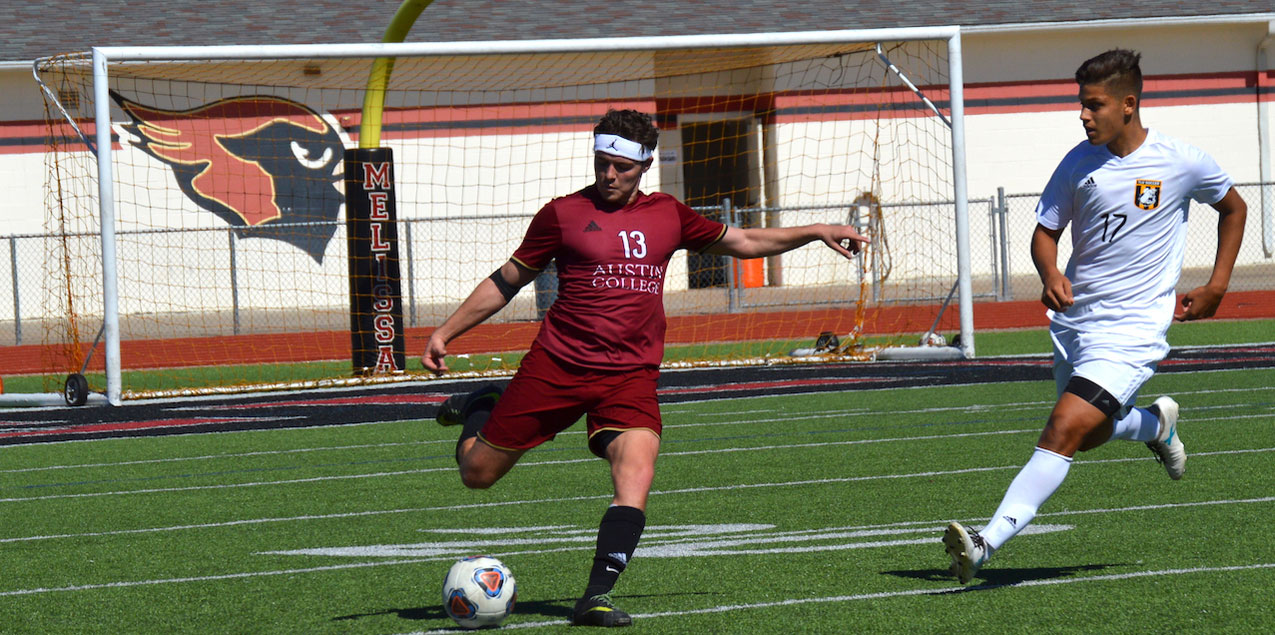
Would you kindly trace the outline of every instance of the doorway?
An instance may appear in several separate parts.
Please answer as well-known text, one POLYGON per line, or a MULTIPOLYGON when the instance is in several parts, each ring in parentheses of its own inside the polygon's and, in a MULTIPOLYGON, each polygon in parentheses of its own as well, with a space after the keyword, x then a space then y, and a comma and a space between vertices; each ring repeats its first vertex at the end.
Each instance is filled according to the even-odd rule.
MULTIPOLYGON (((732 208, 757 208, 761 199, 758 128, 757 119, 749 115, 701 120, 678 118, 681 138, 683 201, 691 207, 721 206, 725 199, 730 199, 732 208)), ((726 269, 729 258, 725 256, 690 253, 688 257, 688 287, 694 289, 726 286, 726 269)), ((736 217, 740 227, 755 227, 759 220, 755 213, 736 217)), ((718 209, 704 214, 708 218, 721 222, 727 222, 718 209)))

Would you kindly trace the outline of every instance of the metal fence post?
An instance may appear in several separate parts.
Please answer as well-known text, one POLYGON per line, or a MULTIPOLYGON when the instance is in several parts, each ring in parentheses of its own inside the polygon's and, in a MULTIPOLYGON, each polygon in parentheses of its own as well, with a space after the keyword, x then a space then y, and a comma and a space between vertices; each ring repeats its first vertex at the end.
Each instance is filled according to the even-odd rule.
MULTIPOLYGON (((859 286, 862 287, 865 272, 864 263, 865 254, 872 245, 868 244, 854 255, 855 268, 857 273, 859 286)), ((860 206, 856 204, 850 206, 850 212, 848 220, 849 224, 862 234, 867 234, 869 230, 861 225, 860 212, 860 206)), ((855 287, 851 287, 847 292, 847 300, 854 296, 855 287)))
MULTIPOLYGON (((871 266, 871 298, 874 305, 879 304, 881 299, 882 268, 881 257, 881 251, 876 251, 870 262, 871 266)), ((878 213, 869 215, 869 223, 872 232, 871 236, 877 237, 882 235, 881 228, 883 214, 880 208, 878 208, 878 213)))
POLYGON ((238 335, 241 328, 238 291, 237 270, 236 243, 235 229, 228 230, 229 253, 229 269, 232 300, 233 334, 238 335))
POLYGON ((1000 293, 1000 281, 1003 275, 997 241, 997 231, 996 218, 998 210, 995 205, 995 199, 989 197, 986 201, 987 205, 988 223, 987 229, 988 233, 989 261, 992 278, 992 288, 997 300, 1001 300, 1000 293))
MULTIPOLYGON (((737 259, 731 256, 722 256, 725 264, 725 280, 727 289, 728 313, 735 313, 738 309, 738 302, 735 271, 737 259)), ((737 227, 738 225, 731 199, 727 197, 722 199, 721 205, 724 223, 729 227, 737 227)))
POLYGON ((414 263, 413 254, 412 223, 410 219, 400 220, 404 225, 405 249, 401 249, 406 266, 407 289, 408 325, 413 327, 417 326, 417 316, 414 287, 414 263))
POLYGON ((1000 297, 1002 301, 1012 300, 1012 293, 1010 281, 1012 273, 1007 225, 1008 210, 1004 187, 997 187, 997 200, 1001 258, 1001 290, 1000 297))
POLYGON ((1265 257, 1269 259, 1275 252, 1275 210, 1275 187, 1270 183, 1263 183, 1259 185, 1260 192, 1262 249, 1265 257))
POLYGON ((22 345, 22 338, 19 286, 18 265, 16 250, 16 236, 10 236, 9 238, 12 287, 14 313, 15 335, 15 345, 22 345))

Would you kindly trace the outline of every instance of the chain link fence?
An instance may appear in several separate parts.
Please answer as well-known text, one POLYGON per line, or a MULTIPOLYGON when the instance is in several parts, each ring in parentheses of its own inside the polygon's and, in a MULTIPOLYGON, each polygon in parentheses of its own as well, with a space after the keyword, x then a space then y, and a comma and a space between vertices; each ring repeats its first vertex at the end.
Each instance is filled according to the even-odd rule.
MULTIPOLYGON (((956 278, 953 207, 950 202, 881 206, 874 215, 855 203, 791 209, 733 209, 728 205, 698 210, 735 226, 755 226, 779 217, 785 226, 816 222, 856 224, 878 239, 877 252, 847 263, 825 248, 785 255, 785 260, 766 263, 765 282, 744 284, 744 271, 729 258, 713 256, 706 261, 712 270, 699 290, 683 278, 697 276, 676 263, 671 269, 666 303, 669 314, 782 310, 857 303, 865 282, 872 304, 939 303, 950 297, 956 278), (786 289, 819 286, 818 294, 791 294, 786 289), (882 256, 887 236, 894 246, 888 259, 882 256)), ((192 255, 196 244, 213 264, 204 264, 191 288, 202 289, 189 312, 202 314, 189 334, 166 331, 164 320, 141 314, 162 313, 163 307, 120 307, 134 323, 152 324, 160 332, 129 331, 126 315, 121 315, 123 337, 159 337, 348 329, 348 288, 344 276, 345 226, 338 222, 334 238, 341 245, 323 267, 323 274, 287 274, 279 264, 291 246, 274 241, 239 238, 234 228, 155 232, 120 232, 121 241, 142 243, 140 234, 169 235, 167 248, 192 255), (283 320, 269 313, 286 308, 291 317, 283 320)), ((500 240, 476 248, 455 245, 454 237, 485 232, 475 219, 400 219, 404 314, 408 327, 438 325, 480 279, 509 258, 531 214, 482 220, 508 229, 500 240), (462 248, 469 254, 461 276, 449 251, 462 248)), ((1029 251, 1038 194, 1002 194, 969 202, 972 284, 977 301, 1032 300, 1041 292, 1029 251)), ((97 236, 14 235, 0 238, 5 250, 0 277, 0 345, 41 344, 46 322, 64 317, 51 314, 59 299, 46 297, 57 286, 46 284, 51 257, 65 240, 96 242, 97 236)), ((1271 201, 1275 184, 1237 184, 1237 189, 1250 208, 1245 235, 1230 290, 1275 290, 1275 265, 1263 241, 1262 187, 1271 201)), ((1192 203, 1180 293, 1206 282, 1216 253, 1216 215, 1209 206, 1192 203)), ((511 321, 540 319, 557 291, 549 274, 503 312, 501 318, 511 321)), ((91 337, 101 323, 101 302, 80 301, 81 336, 91 337)), ((1070 238, 1064 233, 1059 250, 1060 267, 1070 254, 1070 238)))

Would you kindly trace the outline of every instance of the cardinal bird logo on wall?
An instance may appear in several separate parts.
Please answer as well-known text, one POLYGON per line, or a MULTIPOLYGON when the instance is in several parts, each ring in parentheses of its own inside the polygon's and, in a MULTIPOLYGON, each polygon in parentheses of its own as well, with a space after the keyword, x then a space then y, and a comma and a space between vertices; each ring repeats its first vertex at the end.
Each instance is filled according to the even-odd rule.
POLYGON ((112 97, 133 122, 121 126, 134 136, 133 146, 171 167, 183 192, 192 202, 238 228, 240 237, 264 237, 285 241, 306 252, 319 264, 333 235, 344 196, 340 188, 344 146, 337 130, 314 111, 296 102, 273 96, 244 96, 225 99, 187 110, 165 110, 136 103, 112 91, 112 97))

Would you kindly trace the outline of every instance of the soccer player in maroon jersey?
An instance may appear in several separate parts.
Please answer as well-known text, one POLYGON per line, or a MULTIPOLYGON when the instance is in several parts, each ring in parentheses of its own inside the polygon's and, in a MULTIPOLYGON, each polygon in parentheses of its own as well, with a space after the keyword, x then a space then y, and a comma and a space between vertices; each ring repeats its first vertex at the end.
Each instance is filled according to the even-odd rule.
POLYGON ((434 374, 446 372, 446 344, 499 311, 556 258, 560 292, 516 374, 504 391, 492 385, 445 401, 437 418, 444 425, 463 424, 456 454, 463 483, 469 488, 488 488, 508 472, 525 452, 551 439, 586 414, 589 450, 610 463, 615 494, 600 523, 593 566, 583 597, 576 603, 572 622, 577 625, 628 626, 632 618, 614 606, 608 594, 635 551, 645 524, 645 510, 660 444, 661 420, 656 394, 658 368, 663 356, 666 323, 662 300, 664 279, 672 254, 680 248, 747 259, 776 255, 817 240, 849 259, 868 240, 850 226, 817 224, 798 227, 738 228, 707 220, 668 194, 641 192, 640 177, 650 168, 659 133, 648 115, 632 110, 610 110, 594 128, 595 183, 569 196, 554 199, 536 214, 513 257, 480 284, 429 338, 421 360, 434 374))

